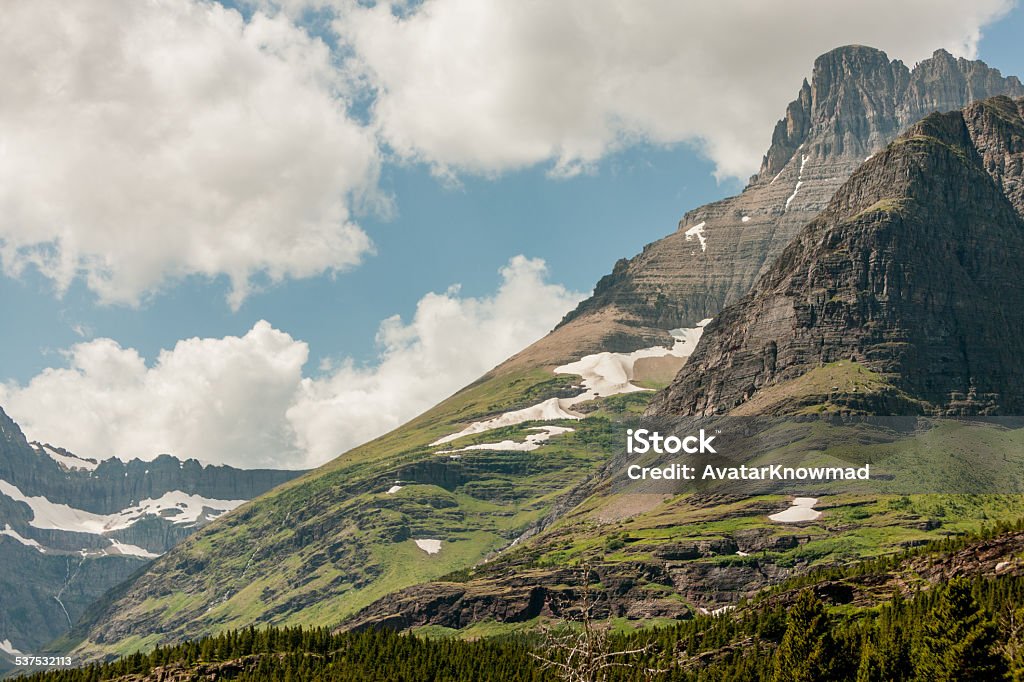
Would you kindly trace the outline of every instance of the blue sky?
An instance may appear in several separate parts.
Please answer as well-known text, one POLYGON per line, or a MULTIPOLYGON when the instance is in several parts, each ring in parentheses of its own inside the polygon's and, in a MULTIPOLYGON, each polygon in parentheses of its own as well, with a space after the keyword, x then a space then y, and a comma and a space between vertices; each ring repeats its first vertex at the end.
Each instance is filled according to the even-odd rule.
MULTIPOLYGON (((635 254, 646 244, 672 231, 686 210, 742 190, 741 169, 756 169, 772 128, 823 47, 855 42, 871 43, 911 63, 938 47, 972 46, 972 25, 982 31, 976 55, 1007 74, 1023 74, 1024 10, 1016 6, 993 24, 1002 3, 993 1, 986 13, 976 8, 913 30, 886 31, 839 16, 803 16, 815 40, 791 41, 774 58, 751 44, 749 55, 737 47, 717 58, 723 67, 645 55, 649 46, 622 44, 608 59, 624 71, 608 74, 608 82, 630 81, 631 58, 640 53, 636 89, 613 92, 602 102, 558 100, 574 80, 559 81, 548 91, 497 84, 514 98, 536 98, 526 113, 476 129, 473 121, 451 120, 452 127, 466 126, 465 144, 455 134, 428 135, 452 115, 447 102, 426 101, 422 115, 409 112, 424 91, 400 79, 401 69, 383 61, 372 47, 385 39, 406 42, 447 30, 440 8, 448 4, 453 23, 460 17, 459 1, 437 0, 436 24, 402 34, 383 16, 354 18, 327 10, 311 28, 301 2, 285 2, 280 24, 329 40, 338 51, 328 60, 338 65, 353 50, 361 61, 326 90, 352 108, 353 129, 377 124, 374 158, 380 176, 349 183, 391 203, 389 209, 365 209, 353 198, 342 209, 374 245, 353 266, 267 283, 266 273, 254 272, 256 287, 235 310, 227 301, 233 288, 228 273, 172 262, 164 276, 131 275, 143 283, 115 302, 83 276, 66 278, 63 293, 45 266, 6 267, 0 278, 0 305, 5 323, 0 355, 0 383, 7 383, 9 399, 48 369, 74 366, 68 349, 104 338, 135 352, 147 367, 183 339, 243 337, 261 320, 309 348, 301 376, 328 380, 341 362, 372 373, 391 348, 424 341, 411 326, 391 344, 378 335, 380 323, 395 314, 412 326, 418 305, 430 292, 449 297, 435 304, 477 306, 472 314, 495 319, 491 306, 503 281, 499 273, 517 254, 545 261, 547 273, 527 273, 554 302, 524 335, 537 336, 619 259, 635 254), (519 121, 550 107, 549 117, 519 121), (590 120, 590 111, 604 106, 601 119, 590 120), (947 35, 961 44, 940 44, 947 35)), ((103 206, 102 220, 115 237, 89 253, 94 258, 120 239, 148 239, 137 212, 103 206)), ((76 431, 56 430, 39 412, 65 403, 48 399, 17 403, 32 435, 57 441, 76 431)), ((698 18, 720 28, 716 41, 737 38, 731 31, 761 33, 756 15, 747 24, 728 15, 698 18)), ((76 446, 102 457, 102 430, 91 423, 72 427, 96 433, 76 446)), ((90 390, 74 382, 76 400, 88 403, 110 397, 92 381, 90 390)), ((324 457, 301 458, 302 438, 274 433, 305 464, 324 457)), ((115 419, 99 410, 92 420, 124 424, 138 415, 122 410, 115 419)), ((493 64, 494 78, 515 81, 514 67, 505 62, 493 64)), ((154 449, 181 447, 158 434, 173 430, 164 423, 154 433, 154 449)), ((246 3, 246 22, 258 10, 273 15, 282 7, 246 3)), ((149 457, 143 432, 133 440, 131 454, 149 457)), ((529 47, 531 39, 501 34, 494 39, 529 47)), ((573 14, 554 16, 549 26, 573 26, 573 14)), ((454 83, 451 99, 480 86, 454 83)), ((560 51, 551 58, 572 65, 574 56, 560 51)), ((579 49, 592 61, 594 48, 581 39, 579 49)), ((430 403, 427 397, 403 409, 414 412, 430 403)), ((155 198, 142 193, 127 198, 142 204, 155 198)), ((218 452, 182 453, 218 460, 218 452)), ((480 14, 472 25, 486 29, 488 18, 480 14)), ((501 358, 480 357, 481 368, 501 358)), ((660 48, 671 57, 675 48, 668 43, 660 48)), ((407 58, 422 61, 424 52, 414 52, 407 58)), ((683 34, 690 18, 678 17, 683 34)), ((455 377, 454 388, 473 377, 455 377)), ((213 222, 195 229, 217 231, 213 222)), ((74 210, 62 219, 76 221, 74 210)))
POLYGON ((5 313, 19 322, 8 330, 0 355, 0 375, 23 382, 60 359, 57 351, 82 340, 73 327, 88 329, 88 337, 108 336, 150 358, 182 337, 242 334, 262 318, 311 343, 313 366, 320 358, 344 354, 372 363, 377 351, 374 337, 379 321, 396 313, 408 318, 423 294, 461 283, 463 294, 480 297, 496 289, 499 268, 517 253, 546 260, 552 279, 578 291, 587 291, 619 258, 635 254, 643 245, 672 231, 685 210, 739 191, 743 184, 734 179, 716 183, 710 163, 684 144, 668 149, 645 147, 630 149, 602 162, 594 173, 563 180, 550 179, 543 168, 518 171, 498 179, 464 178, 461 187, 449 188, 421 167, 388 167, 381 184, 394 196, 398 214, 391 219, 370 218, 363 223, 378 251, 362 265, 344 274, 283 282, 247 300, 236 313, 224 304, 228 283, 193 277, 158 295, 140 308, 99 305, 80 280, 61 298, 54 296, 51 284, 31 271, 21 278, 0 278, 0 295, 5 313))

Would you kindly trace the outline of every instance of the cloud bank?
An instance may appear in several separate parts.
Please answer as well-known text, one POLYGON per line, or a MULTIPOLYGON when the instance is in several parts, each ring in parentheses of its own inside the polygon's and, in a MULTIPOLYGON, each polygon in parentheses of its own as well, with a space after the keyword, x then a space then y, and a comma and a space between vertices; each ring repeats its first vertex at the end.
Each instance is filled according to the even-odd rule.
POLYGON ((46 369, 24 385, 0 385, 0 403, 31 437, 65 447, 81 456, 151 459, 162 452, 243 467, 303 468, 318 465, 409 420, 547 332, 583 295, 547 281, 544 261, 516 256, 501 271, 501 283, 494 295, 478 298, 461 296, 458 287, 422 297, 409 323, 394 315, 379 327, 380 358, 373 367, 361 367, 345 358, 321 377, 304 376, 309 350, 307 344, 261 320, 242 337, 183 339, 148 365, 138 352, 105 337, 76 345, 66 351, 67 367, 46 369))
POLYGON ((282 17, 253 16, 251 22, 213 2, 106 0, 67 3, 59 0, 19 0, 5 5, 0 37, 0 80, 5 86, 0 112, 0 262, 6 274, 17 275, 27 266, 35 266, 62 292, 79 276, 105 302, 133 304, 168 281, 190 275, 230 278, 230 302, 237 306, 252 288, 253 278, 274 281, 287 277, 308 277, 353 266, 372 249, 368 236, 352 221, 352 201, 375 192, 380 157, 373 133, 349 118, 346 102, 352 95, 327 46, 282 17))
POLYGON ((410 10, 404 2, 381 2, 372 7, 344 7, 333 27, 353 47, 354 59, 377 89, 373 113, 380 135, 399 156, 435 165, 440 171, 491 173, 549 162, 555 174, 574 174, 611 152, 639 141, 667 144, 689 142, 698 145, 716 165, 718 175, 745 177, 756 171, 774 126, 818 55, 843 44, 860 43, 888 50, 890 57, 917 61, 942 46, 961 56, 974 57, 982 27, 1013 5, 1005 0, 907 0, 864 0, 852 3, 822 3, 814 0, 705 2, 597 0, 547 2, 515 0, 427 0, 410 10))
POLYGON ((230 305, 237 306, 260 283, 322 275, 357 265, 373 248, 353 208, 381 202, 377 180, 382 159, 425 164, 439 174, 496 174, 539 165, 564 177, 595 166, 604 156, 639 142, 696 145, 713 161, 718 175, 744 177, 756 169, 776 121, 819 53, 853 41, 878 47, 911 62, 939 47, 974 57, 981 30, 1013 4, 1008 0, 864 0, 854 3, 725 1, 709 2, 598 0, 438 0, 362 3, 351 0, 248 0, 247 15, 201 0, 90 0, 14 0, 5 4, 0 34, 0 268, 13 277, 34 266, 62 292, 79 277, 104 302, 134 304, 185 276, 226 277, 231 283, 230 305), (369 119, 358 120, 350 113, 368 104, 369 119))

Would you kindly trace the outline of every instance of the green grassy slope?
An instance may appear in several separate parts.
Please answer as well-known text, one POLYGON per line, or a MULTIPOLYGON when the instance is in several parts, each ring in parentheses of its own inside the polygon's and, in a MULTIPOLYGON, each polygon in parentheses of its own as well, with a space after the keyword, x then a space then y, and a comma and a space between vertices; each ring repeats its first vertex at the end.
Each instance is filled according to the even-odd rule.
POLYGON ((156 561, 146 573, 82 624, 62 646, 74 645, 80 657, 124 653, 167 641, 199 636, 255 623, 282 625, 333 624, 389 592, 472 566, 504 547, 551 510, 556 501, 607 460, 615 446, 613 417, 632 413, 624 408, 567 423, 576 431, 557 436, 541 449, 531 452, 466 451, 454 458, 442 451, 474 443, 524 437, 530 422, 435 447, 428 444, 475 420, 565 394, 573 379, 540 370, 486 377, 408 424, 246 505, 207 528, 156 561), (415 545, 417 539, 441 539, 441 552, 430 555, 415 545), (403 488, 392 495, 386 492, 398 480, 403 488))

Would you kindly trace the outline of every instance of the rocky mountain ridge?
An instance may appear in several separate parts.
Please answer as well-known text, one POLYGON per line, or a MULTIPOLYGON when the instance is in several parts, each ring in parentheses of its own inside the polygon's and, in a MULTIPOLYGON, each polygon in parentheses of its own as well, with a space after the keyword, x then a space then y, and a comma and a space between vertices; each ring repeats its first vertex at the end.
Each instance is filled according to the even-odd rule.
POLYGON ((826 206, 834 193, 869 156, 881 150, 903 130, 930 112, 960 109, 970 102, 1002 94, 1014 97, 1024 96, 1024 87, 1016 76, 1005 77, 980 61, 956 59, 943 49, 910 69, 899 60, 891 61, 883 51, 853 44, 833 50, 816 59, 810 82, 805 81, 776 127, 759 173, 752 178, 741 194, 687 212, 674 233, 648 245, 635 258, 618 260, 612 272, 599 281, 592 296, 570 313, 551 334, 513 358, 502 367, 516 367, 526 364, 559 364, 600 350, 628 351, 665 343, 668 329, 691 327, 742 297, 798 232, 826 206))
POLYGON ((1024 349, 1024 290, 1020 266, 1024 253, 1024 206, 1021 189, 1024 160, 1024 99, 997 97, 948 114, 931 115, 861 167, 831 201, 829 207, 796 238, 747 296, 720 313, 671 387, 653 400, 647 413, 653 416, 726 414, 759 394, 822 366, 845 360, 865 366, 921 402, 903 405, 903 411, 956 415, 1020 414, 1024 407, 1024 372, 1019 359, 1024 349))
POLYGON ((35 648, 66 632, 92 602, 146 564, 222 514, 303 472, 264 470, 240 470, 224 466, 203 466, 194 460, 183 461, 165 454, 152 461, 89 460, 52 445, 28 441, 16 423, 0 408, 0 568, 0 641, 8 642, 12 651, 34 654, 35 648))

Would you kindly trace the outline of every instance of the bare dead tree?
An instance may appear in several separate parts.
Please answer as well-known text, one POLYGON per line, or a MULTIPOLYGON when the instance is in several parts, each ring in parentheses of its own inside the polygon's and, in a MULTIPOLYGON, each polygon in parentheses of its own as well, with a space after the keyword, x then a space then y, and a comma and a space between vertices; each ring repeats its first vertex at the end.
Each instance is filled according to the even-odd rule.
MULTIPOLYGON (((590 578, 591 568, 589 564, 584 564, 580 567, 582 596, 579 602, 580 620, 576 622, 563 620, 555 626, 542 627, 542 654, 529 654, 541 663, 543 668, 554 670, 559 680, 566 682, 604 682, 612 668, 632 667, 629 658, 642 655, 652 650, 653 643, 639 648, 618 650, 613 647, 608 624, 595 622, 594 613, 595 599, 592 591, 590 578)), ((650 668, 643 668, 644 680, 653 680, 662 670, 650 668)))
POLYGON ((1007 660, 1010 670, 1010 679, 1014 682, 1024 682, 1024 609, 1015 609, 1010 607, 1000 616, 999 623, 1000 628, 1005 634, 1005 641, 999 648, 1007 660))

